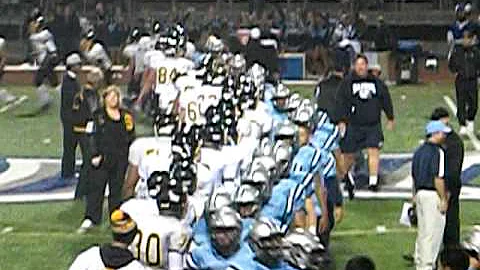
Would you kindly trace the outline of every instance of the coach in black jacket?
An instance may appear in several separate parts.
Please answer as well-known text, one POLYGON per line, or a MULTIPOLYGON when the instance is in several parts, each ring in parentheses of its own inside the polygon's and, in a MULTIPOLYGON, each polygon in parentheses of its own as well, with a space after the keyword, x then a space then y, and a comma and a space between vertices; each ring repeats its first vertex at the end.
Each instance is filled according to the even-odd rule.
POLYGON ((474 122, 478 107, 478 99, 477 78, 480 72, 480 52, 475 44, 472 34, 465 32, 464 42, 463 46, 455 46, 449 59, 449 69, 456 75, 455 83, 457 106, 458 109, 457 116, 460 126, 459 134, 464 136, 468 132, 474 133, 474 122))
MULTIPOLYGON (((384 111, 388 119, 387 124, 387 129, 392 130, 394 125, 394 115, 392 101, 387 87, 379 78, 368 74, 368 59, 363 55, 358 55, 355 60, 353 72, 345 77, 337 93, 336 106, 336 119, 334 119, 339 125, 340 130, 344 135, 343 139, 340 146, 344 155, 345 166, 346 172, 350 169, 354 161, 355 153, 366 148, 368 153, 369 181, 369 188, 374 191, 378 190, 379 153, 384 141, 381 119, 381 112, 384 111)), ((346 183, 352 183, 346 174, 346 183)))
MULTIPOLYGON (((455 133, 452 128, 452 132, 448 133, 443 147, 445 151, 446 170, 445 175, 447 189, 449 193, 448 209, 446 215, 446 223, 443 240, 446 249, 458 247, 460 239, 460 229, 459 206, 459 197, 462 184, 461 179, 461 175, 464 156, 464 146, 463 142, 457 133, 455 133)), ((439 107, 434 110, 431 117, 431 120, 439 120, 448 125, 449 119, 449 113, 445 108, 439 107)))
POLYGON ((61 175, 63 179, 74 178, 75 154, 75 150, 79 142, 73 131, 73 112, 72 108, 75 95, 80 91, 80 85, 77 76, 81 66, 81 59, 79 55, 74 53, 67 57, 66 61, 67 71, 63 77, 63 81, 61 87, 61 100, 60 115, 63 127, 63 145, 62 168, 61 175))

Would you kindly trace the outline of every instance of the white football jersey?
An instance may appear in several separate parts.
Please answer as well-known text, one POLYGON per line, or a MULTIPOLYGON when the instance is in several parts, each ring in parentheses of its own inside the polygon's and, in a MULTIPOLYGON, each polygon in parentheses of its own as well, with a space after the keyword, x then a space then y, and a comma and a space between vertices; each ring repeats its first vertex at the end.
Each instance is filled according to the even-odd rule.
POLYGON ((52 34, 48 29, 45 29, 37 33, 31 34, 29 38, 32 44, 34 54, 39 65, 40 64, 45 60, 45 59, 48 53, 53 53, 57 51, 56 45, 54 40, 54 36, 52 34))
POLYGON ((158 208, 156 200, 144 200, 132 199, 121 205, 120 209, 129 214, 136 223, 139 231, 135 239, 130 246, 130 249, 136 258, 153 269, 183 269, 183 260, 169 261, 171 257, 169 253, 183 254, 187 247, 190 237, 190 229, 179 219, 172 217, 159 215, 158 208))
POLYGON ((202 87, 202 81, 197 79, 193 72, 189 72, 188 74, 183 76, 179 77, 175 83, 176 87, 180 91, 179 102, 179 108, 185 111, 185 119, 183 119, 186 123, 191 125, 195 124, 200 125, 203 123, 203 116, 200 112, 200 108, 201 104, 200 99, 202 87))
POLYGON ((155 171, 168 171, 171 160, 171 137, 143 137, 135 140, 130 147, 128 160, 131 165, 138 166, 138 171, 140 178, 135 188, 136 198, 148 198, 148 192, 147 181, 151 173, 155 171))
POLYGON ((176 89, 174 83, 174 81, 179 73, 186 72, 194 68, 193 62, 187 59, 183 58, 166 57, 163 60, 158 58, 150 59, 149 66, 156 71, 156 75, 155 88, 155 92, 159 94, 166 91, 172 91, 176 89))
POLYGON ((150 46, 151 38, 147 36, 142 36, 138 42, 138 46, 136 51, 134 55, 135 59, 135 67, 134 74, 138 74, 142 73, 145 69, 145 57, 146 53, 150 50, 150 46))
MULTIPOLYGON (((100 253, 100 249, 98 246, 94 246, 83 252, 79 254, 73 263, 68 270, 103 270, 110 269, 105 266, 102 260, 100 253)), ((117 269, 120 270, 144 270, 148 269, 142 264, 138 261, 134 260, 127 265, 117 269)))
POLYGON ((105 70, 109 70, 112 66, 112 62, 103 45, 97 42, 93 45, 89 51, 84 51, 83 53, 88 62, 105 70))

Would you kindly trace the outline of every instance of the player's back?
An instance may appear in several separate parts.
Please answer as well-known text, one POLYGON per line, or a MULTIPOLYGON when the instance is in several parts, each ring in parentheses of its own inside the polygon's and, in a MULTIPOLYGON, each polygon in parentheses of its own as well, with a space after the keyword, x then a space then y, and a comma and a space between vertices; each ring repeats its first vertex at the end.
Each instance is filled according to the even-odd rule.
POLYGON ((155 70, 156 78, 156 83, 155 92, 160 93, 163 91, 171 91, 175 89, 174 82, 178 74, 185 71, 189 70, 193 68, 193 63, 187 59, 171 57, 167 57, 163 59, 160 58, 156 59, 150 59, 150 67, 155 70))
POLYGON ((262 207, 261 215, 276 220, 280 224, 288 224, 293 218, 293 214, 300 209, 303 204, 304 196, 303 189, 301 185, 294 181, 289 179, 282 179, 278 184, 273 187, 271 196, 266 204, 262 207))
POLYGON ((121 206, 121 210, 129 214, 136 223, 139 231, 135 239, 130 246, 130 248, 135 257, 153 269, 168 269, 168 253, 172 250, 181 251, 185 249, 188 242, 189 236, 188 229, 182 224, 181 220, 174 217, 159 215, 158 208, 156 200, 143 200, 133 199, 126 202, 121 206))
POLYGON ((290 170, 290 174, 294 174, 304 172, 312 172, 317 170, 320 164, 321 154, 322 154, 320 149, 315 147, 310 144, 308 144, 301 147, 293 158, 292 165, 290 170))

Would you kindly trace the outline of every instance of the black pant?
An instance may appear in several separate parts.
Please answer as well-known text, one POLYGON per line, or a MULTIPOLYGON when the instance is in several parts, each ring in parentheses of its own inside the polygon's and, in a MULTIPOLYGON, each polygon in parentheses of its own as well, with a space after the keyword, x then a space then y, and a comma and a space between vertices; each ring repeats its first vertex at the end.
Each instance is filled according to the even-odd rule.
MULTIPOLYGON (((329 243, 330 235, 335 225, 335 216, 334 214, 335 210, 335 206, 339 206, 343 204, 343 197, 338 199, 339 195, 341 197, 342 195, 339 189, 338 183, 336 178, 332 178, 325 181, 327 192, 327 204, 328 216, 329 224, 327 229, 323 233, 317 233, 320 240, 324 247, 328 249, 329 243)), ((320 232, 320 227, 319 229, 320 221, 321 217, 317 217, 317 227, 315 231, 320 232)))
POLYGON ((51 86, 54 87, 58 85, 58 79, 56 74, 55 73, 54 69, 58 63, 58 57, 59 56, 48 54, 40 66, 35 75, 34 82, 36 87, 37 87, 43 84, 45 80, 48 80, 51 86))
POLYGON ((99 167, 97 168, 93 168, 91 172, 91 176, 88 181, 87 204, 85 218, 92 220, 95 224, 99 224, 102 219, 102 214, 104 195, 107 182, 109 186, 109 195, 108 199, 109 209, 109 213, 110 213, 121 205, 122 199, 122 190, 124 178, 128 163, 128 159, 127 154, 105 155, 99 167))
POLYGON ((460 125, 465 126, 466 124, 466 120, 470 121, 474 121, 477 112, 478 104, 477 78, 468 79, 457 76, 455 83, 456 90, 457 110, 457 117, 460 125))
POLYGON ((75 192, 75 199, 79 199, 87 195, 88 189, 88 180, 91 176, 92 166, 91 167, 92 152, 91 154, 90 140, 89 135, 84 133, 75 133, 74 136, 76 136, 78 140, 80 147, 82 158, 82 162, 79 179, 75 192))
POLYGON ((69 178, 74 177, 75 159, 75 154, 76 148, 79 143, 79 139, 77 135, 73 131, 73 125, 65 121, 61 124, 63 124, 63 148, 62 165, 62 169, 61 174, 62 178, 69 178))
POLYGON ((456 247, 459 245, 460 237, 460 226, 459 207, 460 209, 459 202, 460 188, 454 188, 449 190, 450 194, 450 197, 448 205, 448 209, 446 215, 446 222, 443 241, 446 247, 456 247))

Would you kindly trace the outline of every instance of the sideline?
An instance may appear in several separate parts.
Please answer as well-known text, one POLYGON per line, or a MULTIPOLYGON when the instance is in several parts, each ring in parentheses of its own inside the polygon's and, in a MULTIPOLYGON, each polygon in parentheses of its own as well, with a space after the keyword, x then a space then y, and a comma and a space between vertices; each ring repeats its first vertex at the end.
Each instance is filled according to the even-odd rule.
MULTIPOLYGON (((476 136, 471 132, 467 131, 467 135, 472 142, 473 145, 476 151, 480 150, 480 142, 476 136)), ((457 113, 457 108, 455 104, 451 98, 447 96, 445 96, 443 97, 445 101, 454 115, 458 114, 457 113)))

